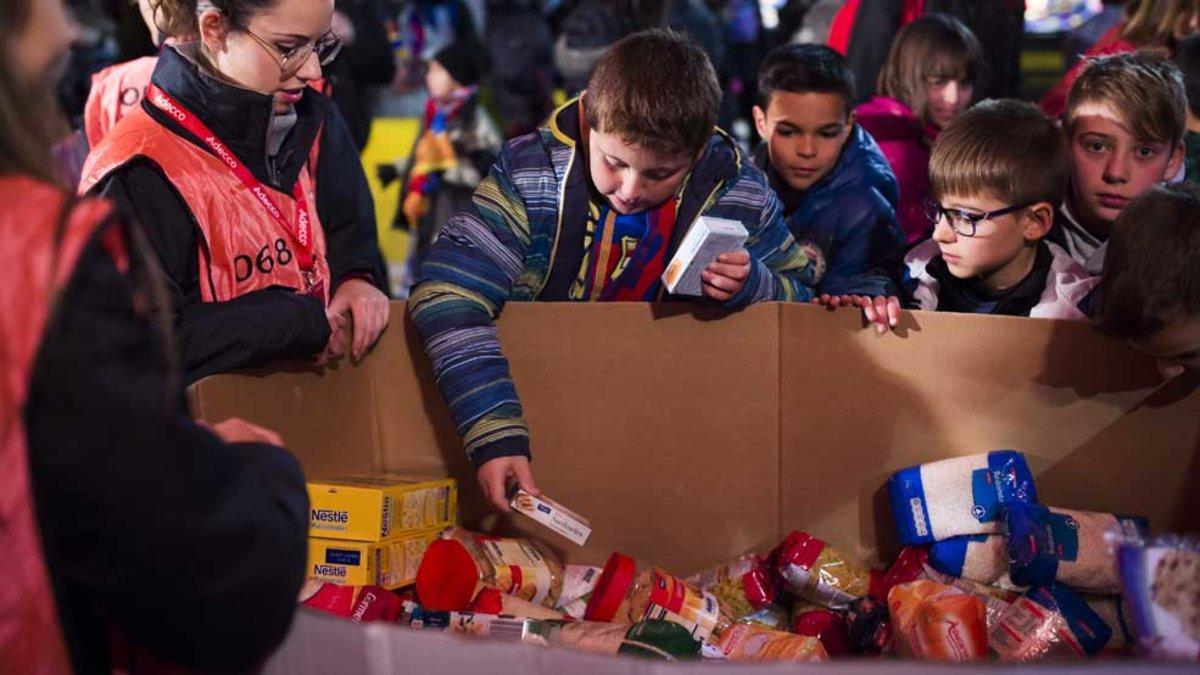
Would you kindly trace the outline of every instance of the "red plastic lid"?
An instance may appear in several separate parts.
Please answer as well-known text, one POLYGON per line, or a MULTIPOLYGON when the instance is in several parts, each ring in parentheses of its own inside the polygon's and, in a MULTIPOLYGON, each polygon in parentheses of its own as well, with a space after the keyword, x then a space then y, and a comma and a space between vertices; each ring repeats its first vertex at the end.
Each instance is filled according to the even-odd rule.
POLYGON ((637 573, 636 564, 633 559, 618 552, 614 552, 606 564, 589 600, 585 613, 585 621, 612 622, 621 604, 625 599, 637 573))
POLYGON ((417 595, 422 606, 435 611, 464 611, 473 599, 479 579, 479 571, 473 558, 462 543, 454 540, 439 540, 430 544, 418 570, 416 580, 417 595))

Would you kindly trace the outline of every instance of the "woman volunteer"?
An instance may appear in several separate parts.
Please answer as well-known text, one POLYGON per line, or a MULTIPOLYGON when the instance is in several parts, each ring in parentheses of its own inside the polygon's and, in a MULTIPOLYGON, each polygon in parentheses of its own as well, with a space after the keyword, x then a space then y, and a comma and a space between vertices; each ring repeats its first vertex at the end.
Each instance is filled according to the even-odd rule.
POLYGON ((146 228, 161 263, 174 308, 187 380, 236 368, 310 356, 337 357, 349 348, 360 359, 387 326, 389 307, 384 288, 383 264, 376 240, 373 203, 354 143, 339 113, 328 99, 307 89, 339 51, 340 39, 330 31, 334 0, 198 0, 163 0, 159 6, 169 36, 198 35, 199 41, 163 47, 143 105, 115 126, 89 156, 79 190, 106 195, 129 209, 146 228))
POLYGON ((286 633, 304 573, 308 501, 301 470, 273 433, 234 419, 207 431, 185 415, 179 378, 170 369, 172 349, 161 327, 168 312, 143 237, 102 200, 77 200, 51 182, 50 143, 56 132, 54 87, 71 35, 60 0, 6 0, 0 4, 0 204, 0 248, 9 260, 0 269, 0 543, 6 557, 5 576, 0 588, 0 673, 109 673, 118 663, 109 641, 132 645, 139 658, 225 672, 250 668, 261 661, 286 633))

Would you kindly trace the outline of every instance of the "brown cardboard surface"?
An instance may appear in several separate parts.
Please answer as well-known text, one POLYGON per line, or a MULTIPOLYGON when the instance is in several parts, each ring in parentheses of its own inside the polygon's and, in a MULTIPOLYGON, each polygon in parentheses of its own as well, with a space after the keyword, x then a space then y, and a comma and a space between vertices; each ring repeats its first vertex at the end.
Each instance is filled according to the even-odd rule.
POLYGON ((781 519, 784 528, 804 529, 866 560, 890 557, 896 544, 884 488, 887 478, 898 469, 932 460, 1010 448, 1026 453, 1035 475, 1040 499, 1049 505, 1147 515, 1155 529, 1200 530, 1200 511, 1193 496, 1200 481, 1197 449, 1200 438, 1200 394, 1179 381, 1162 388, 1154 364, 1119 342, 1095 335, 1085 323, 921 312, 906 313, 899 332, 882 336, 865 329, 857 312, 785 305, 781 309, 782 482, 781 519))
POLYGON ((506 308, 499 330, 533 435, 535 477, 545 493, 592 521, 595 534, 582 550, 528 520, 488 516, 402 304, 394 305, 392 326, 374 352, 360 365, 344 363, 333 370, 211 377, 193 388, 196 414, 213 421, 235 414, 279 430, 311 475, 354 472, 448 472, 460 480, 463 523, 495 532, 524 532, 544 539, 574 562, 599 563, 614 549, 686 574, 752 548, 771 546, 789 529, 805 529, 869 561, 888 556, 894 542, 883 487, 892 471, 925 461, 1007 447, 1028 454, 1044 501, 1055 506, 1145 514, 1157 529, 1200 530, 1200 458, 1200 395, 1185 381, 1160 387, 1153 365, 1120 343, 1097 336, 1083 323, 924 313, 905 314, 899 333, 880 336, 863 328, 858 313, 795 305, 762 305, 734 315, 694 314, 690 305, 519 303, 506 308))

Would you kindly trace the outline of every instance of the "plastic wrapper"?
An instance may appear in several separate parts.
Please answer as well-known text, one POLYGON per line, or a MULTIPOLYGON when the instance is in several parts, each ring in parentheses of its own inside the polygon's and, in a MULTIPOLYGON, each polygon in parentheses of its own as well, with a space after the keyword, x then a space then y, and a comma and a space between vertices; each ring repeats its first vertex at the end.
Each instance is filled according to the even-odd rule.
POLYGON ((870 596, 853 601, 844 613, 850 650, 855 654, 865 656, 873 656, 890 651, 892 645, 893 635, 892 623, 888 605, 870 596))
POLYGON ((416 582, 417 594, 424 608, 442 611, 463 611, 483 588, 491 588, 546 607, 554 607, 562 591, 564 568, 557 555, 543 543, 534 539, 497 538, 456 528, 449 537, 430 544, 418 570, 416 582))
POLYGON ((882 574, 873 573, 869 593, 873 597, 882 603, 886 604, 888 594, 894 586, 926 578, 925 567, 929 559, 929 551, 926 547, 914 546, 907 546, 902 549, 891 566, 882 574))
POLYGON ((482 613, 432 610, 421 606, 413 602, 405 602, 404 607, 403 623, 417 629, 433 630, 510 642, 521 642, 543 646, 549 644, 550 623, 541 620, 482 613))
POLYGON ((1149 540, 1139 537, 1117 536, 1119 569, 1139 649, 1154 659, 1200 661, 1200 542, 1192 538, 1166 537, 1149 540))
POLYGON ((752 624, 779 630, 787 630, 791 624, 792 613, 779 605, 773 604, 741 617, 736 617, 735 621, 739 623, 752 624))
POLYGON ((391 591, 378 586, 353 587, 316 582, 306 585, 301 597, 301 604, 312 609, 346 618, 354 622, 394 621, 400 616, 403 609, 403 601, 391 591))
POLYGON ((754 553, 744 555, 687 578, 686 582, 694 587, 712 594, 717 598, 726 614, 739 620, 769 606, 776 598, 777 593, 771 578, 771 572, 763 556, 754 553))
POLYGON ((927 544, 955 536, 999 533, 1002 528, 1002 511, 1008 504, 1037 502, 1037 497, 1032 475, 1023 455, 1010 449, 983 454, 944 460, 905 469, 893 475, 888 484, 891 509, 901 543, 907 545, 927 544))
POLYGON ((1057 582, 1081 591, 1106 594, 1120 593, 1120 588, 1115 551, 1105 537, 1109 530, 1118 530, 1133 538, 1143 536, 1147 529, 1145 518, 1052 508, 1036 504, 1019 504, 1009 508, 1006 515, 1008 526, 1008 550, 1012 581, 1023 586, 1047 586, 1057 582))
POLYGON ((842 616, 830 610, 822 609, 804 612, 796 616, 792 628, 792 632, 801 635, 817 638, 821 643, 830 657, 837 657, 851 654, 849 638, 845 621, 842 616))
POLYGON ((930 548, 929 562, 936 569, 950 576, 963 578, 985 584, 995 584, 1009 574, 1009 563, 1006 536, 998 535, 968 535, 956 537, 933 543, 930 548))
POLYGON ((715 645, 725 658, 732 660, 757 661, 814 662, 828 660, 828 656, 821 642, 817 638, 778 631, 759 626, 739 624, 725 631, 715 645))
POLYGON ((957 589, 965 593, 975 596, 984 603, 988 630, 992 630, 1009 607, 1021 594, 1025 589, 1018 591, 982 584, 969 580, 950 577, 926 565, 926 578, 957 589))
POLYGON ((589 622, 551 623, 549 627, 549 643, 592 653, 632 655, 668 661, 699 658, 702 644, 693 638, 689 631, 676 623, 659 620, 649 620, 632 625, 610 624, 589 622))
POLYGON ((792 532, 771 556, 779 576, 794 595, 833 609, 844 609, 854 600, 868 594, 871 581, 871 572, 867 567, 849 558, 823 541, 803 532, 792 532))
POLYGON ((1005 661, 1030 661, 1048 658, 1081 658, 1099 653, 1111 639, 1112 629, 1079 595, 1062 585, 1033 588, 1012 604, 989 634, 991 648, 1005 661))
POLYGON ((555 609, 576 620, 582 620, 589 600, 602 571, 601 567, 573 565, 566 565, 564 573, 563 589, 555 609))
POLYGON ((889 594, 888 604, 891 614, 899 653, 922 659, 950 661, 974 661, 986 658, 988 647, 985 604, 978 598, 952 587, 926 580, 896 586, 889 594))
POLYGON ((696 639, 703 641, 719 633, 733 622, 721 609, 720 602, 711 593, 697 589, 678 577, 660 568, 655 567, 638 572, 634 560, 615 551, 605 567, 588 603, 585 618, 589 621, 631 624, 653 619, 662 619, 686 627, 696 639))

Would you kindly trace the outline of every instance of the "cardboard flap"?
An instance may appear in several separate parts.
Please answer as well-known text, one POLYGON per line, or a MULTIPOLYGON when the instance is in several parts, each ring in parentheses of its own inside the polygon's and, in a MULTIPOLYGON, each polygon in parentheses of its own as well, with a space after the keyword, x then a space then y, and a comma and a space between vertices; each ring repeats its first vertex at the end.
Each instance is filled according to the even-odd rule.
POLYGON ((782 522, 785 528, 806 529, 864 559, 888 558, 897 547, 884 484, 893 471, 928 461, 1009 448, 1026 453, 1036 477, 1041 500, 1055 506, 1146 515, 1156 529, 1188 530, 1200 527, 1200 509, 1184 512, 1199 477, 1195 449, 1200 438, 1200 395, 1184 381, 1164 386, 1152 362, 1120 342, 1099 336, 1084 322, 919 312, 905 313, 898 332, 881 336, 864 328, 858 310, 839 310, 832 316, 822 309, 792 305, 781 307, 782 443, 782 522))

